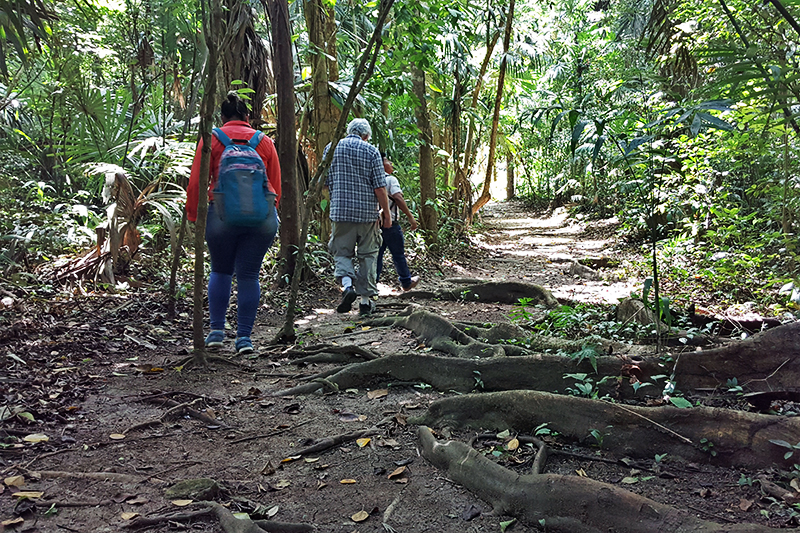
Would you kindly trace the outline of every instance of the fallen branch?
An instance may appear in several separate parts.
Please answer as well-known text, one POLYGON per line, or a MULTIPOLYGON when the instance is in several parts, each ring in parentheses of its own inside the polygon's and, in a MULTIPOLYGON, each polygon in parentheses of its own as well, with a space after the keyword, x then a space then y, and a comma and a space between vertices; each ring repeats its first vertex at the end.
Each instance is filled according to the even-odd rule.
POLYGON ((263 438, 267 438, 279 435, 286 432, 290 431, 307 424, 313 421, 310 419, 303 422, 297 424, 291 427, 278 430, 269 433, 240 438, 241 439, 234 440, 229 443, 230 445, 249 441, 263 438))
POLYGON ((131 529, 154 526, 171 521, 176 521, 176 522, 192 520, 214 514, 214 509, 208 508, 190 512, 174 513, 149 517, 139 517, 123 526, 125 528, 131 529))
POLYGON ((103 481, 110 481, 120 483, 139 483, 144 480, 140 477, 112 472, 79 472, 57 471, 30 471, 21 468, 25 473, 33 478, 42 479, 79 479, 103 481))
POLYGON ((321 452, 340 444, 368 436, 375 435, 380 431, 374 427, 369 429, 368 429, 326 438, 319 441, 315 444, 292 454, 304 456, 321 452))

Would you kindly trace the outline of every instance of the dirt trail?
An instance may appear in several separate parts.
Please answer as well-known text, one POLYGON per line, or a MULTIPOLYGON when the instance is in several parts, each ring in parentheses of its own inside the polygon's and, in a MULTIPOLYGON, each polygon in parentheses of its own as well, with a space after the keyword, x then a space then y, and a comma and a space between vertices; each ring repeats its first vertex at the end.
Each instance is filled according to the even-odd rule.
MULTIPOLYGON (((0 348, 15 358, 3 358, 4 407, 29 413, 35 422, 20 414, 3 421, 0 473, 24 476, 24 490, 44 492, 34 510, 15 509, 24 520, 15 530, 102 532, 120 531, 134 513, 146 517, 180 510, 163 491, 181 479, 212 478, 224 488, 217 498, 233 511, 258 512, 280 522, 311 523, 320 533, 496 532, 509 517, 494 516, 486 504, 450 481, 421 457, 414 427, 406 420, 448 393, 435 392, 425 383, 385 380, 357 389, 294 398, 271 396, 316 374, 339 367, 330 363, 294 364, 288 348, 265 346, 283 319, 270 302, 280 302, 280 295, 267 293, 254 338, 260 352, 253 358, 234 358, 239 367, 215 364, 211 372, 177 367, 191 346, 190 307, 175 321, 166 320, 162 296, 152 289, 130 296, 97 295, 76 300, 33 303, 21 316, 3 316, 3 324, 13 324, 0 339, 0 348), (316 440, 376 427, 368 441, 347 442, 309 456, 282 462, 316 440), (100 480, 83 477, 36 478, 30 471, 57 471, 71 473, 112 472, 133 478, 100 480), (192 408, 216 420, 210 422, 171 412, 166 399, 192 403, 192 408), (357 523, 351 517, 363 509, 369 516, 357 523), (46 435, 47 439, 29 443, 31 434, 46 435), (388 476, 402 466, 403 474, 388 476)), ((481 249, 461 263, 443 263, 441 275, 426 275, 419 289, 441 288, 451 276, 505 279, 544 284, 560 297, 610 302, 631 289, 627 284, 577 281, 563 273, 566 259, 610 253, 612 242, 602 237, 613 221, 591 225, 594 234, 560 214, 546 219, 531 218, 517 203, 490 204, 483 216, 484 229, 475 237, 481 249)), ((616 484, 633 476, 642 482, 625 486, 665 503, 688 505, 706 518, 728 521, 759 520, 758 489, 737 483, 740 473, 695 465, 676 467, 668 478, 645 475, 652 465, 626 465, 586 444, 575 449, 579 457, 557 456, 547 464, 550 472, 591 477, 616 484)), ((404 329, 363 328, 355 311, 347 316, 334 313, 338 293, 329 286, 305 292, 305 313, 298 317, 298 349, 321 343, 358 346, 379 355, 431 352, 404 329)), ((417 302, 449 319, 482 321, 506 321, 511 305, 476 302, 425 301, 417 302)), ((409 302, 397 298, 399 292, 386 284, 380 301, 382 314, 390 314, 409 302)), ((7 487, 0 495, 0 521, 14 519, 16 488, 7 487)), ((194 531, 220 532, 217 521, 207 518, 182 523, 194 531)), ((507 466, 531 461, 534 452, 523 447, 507 466)), ((517 533, 539 531, 536 526, 516 523, 510 531, 517 533)), ((453 431, 452 435, 466 442, 471 434, 453 431)), ((232 356, 231 338, 220 354, 232 356)), ((170 531, 165 523, 148 531, 170 531)), ((440 427, 442 438, 452 434, 440 427)))

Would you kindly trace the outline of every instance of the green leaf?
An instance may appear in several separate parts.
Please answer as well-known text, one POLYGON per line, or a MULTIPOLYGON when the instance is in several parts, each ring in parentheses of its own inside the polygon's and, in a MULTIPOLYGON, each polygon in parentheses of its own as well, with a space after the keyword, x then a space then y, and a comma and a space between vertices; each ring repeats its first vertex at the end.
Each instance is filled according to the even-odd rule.
POLYGON ((501 533, 505 532, 507 528, 508 528, 516 522, 516 519, 510 519, 512 520, 500 522, 501 533))
POLYGON ((680 397, 670 397, 669 400, 674 406, 682 409, 685 408, 691 408, 692 406, 691 402, 690 402, 684 398, 680 397))
POLYGON ((773 439, 769 441, 769 442, 776 445, 790 449, 794 449, 794 448, 791 444, 786 441, 778 439, 773 439))
POLYGON ((21 412, 16 414, 18 416, 29 421, 34 422, 35 420, 34 416, 29 412, 21 412))

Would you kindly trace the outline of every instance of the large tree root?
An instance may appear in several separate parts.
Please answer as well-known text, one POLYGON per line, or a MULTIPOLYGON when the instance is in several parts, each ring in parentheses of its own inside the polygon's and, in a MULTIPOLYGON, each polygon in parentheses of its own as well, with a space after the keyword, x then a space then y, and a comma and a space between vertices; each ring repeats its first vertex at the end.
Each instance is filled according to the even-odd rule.
POLYGON ((546 351, 574 353, 589 345, 593 346, 599 354, 642 355, 655 352, 653 347, 630 345, 595 337, 575 341, 541 335, 537 335, 510 324, 497 324, 487 328, 480 325, 452 322, 438 315, 415 306, 410 306, 397 316, 380 318, 369 321, 368 325, 400 327, 410 330, 427 345, 456 357, 487 357, 500 355, 517 356, 546 351), (497 344, 505 341, 507 344, 497 344))
POLYGON ((785 449, 769 442, 778 439, 794 443, 800 441, 800 419, 716 408, 700 407, 681 409, 672 406, 656 407, 642 407, 532 391, 509 391, 494 393, 466 395, 441 399, 433 403, 424 415, 409 420, 413 423, 434 426, 482 428, 496 430, 510 429, 523 433, 531 433, 542 424, 568 438, 592 442, 616 453, 638 458, 651 458, 657 453, 696 462, 706 461, 723 466, 766 468, 776 463, 790 468, 792 461, 783 459, 785 449), (589 434, 596 429, 602 437, 602 443, 589 434))
POLYGON ((455 300, 489 302, 511 304, 516 304, 522 297, 530 300, 529 306, 542 304, 548 307, 554 307, 558 305, 556 298, 546 289, 539 285, 511 282, 502 282, 488 281, 452 290, 441 291, 435 293, 419 291, 411 291, 401 294, 399 298, 432 298, 444 300, 455 300))
MULTIPOLYGON (((566 392, 574 383, 564 379, 564 373, 585 372, 597 383, 604 377, 626 378, 598 387, 599 394, 611 394, 619 398, 634 397, 636 393, 630 383, 655 381, 651 376, 669 374, 671 370, 659 358, 632 356, 596 356, 596 378, 593 368, 586 359, 579 364, 568 356, 544 355, 514 357, 462 358, 409 354, 388 356, 375 360, 347 366, 332 374, 326 374, 327 382, 342 388, 359 387, 377 379, 426 382, 441 391, 469 392, 476 389, 484 391, 531 390, 566 392)), ((800 389, 800 341, 800 322, 770 330, 758 336, 717 349, 680 354, 673 380, 682 391, 719 387, 734 378, 751 389, 766 388, 796 390, 800 389)), ((457 342, 470 342, 471 338, 440 317, 429 313, 416 311, 400 322, 431 333, 452 327, 457 342)), ((324 386, 316 381, 280 392, 276 395, 312 394, 324 386)), ((467 354, 476 355, 467 344, 467 354)), ((449 342, 445 337, 437 336, 444 343, 449 342)), ((479 343, 472 347, 492 346, 479 343)))
POLYGON ((679 387, 683 389, 692 388, 716 387, 730 379, 736 378, 739 384, 753 391, 791 390, 800 391, 800 322, 795 322, 771 329, 753 336, 743 341, 729 344, 722 347, 697 352, 683 353, 677 361, 675 370, 679 387))
POLYGON ((769 527, 752 524, 723 525, 699 519, 685 511, 665 505, 610 485, 579 476, 565 476, 553 474, 520 475, 493 462, 463 443, 437 441, 428 427, 421 426, 418 431, 423 456, 435 466, 445 471, 448 478, 458 483, 492 505, 495 513, 514 516, 529 524, 543 523, 547 531, 569 533, 633 533, 746 532, 753 533, 774 531, 769 527))
MULTIPOLYGON (((573 383, 564 380, 563 373, 577 371, 575 363, 567 357, 549 355, 517 357, 498 357, 482 359, 470 359, 413 354, 387 356, 373 361, 350 365, 331 375, 326 375, 326 381, 337 386, 341 390, 360 387, 380 379, 407 382, 425 382, 440 391, 470 392, 476 389, 492 391, 525 389, 563 391, 573 383)), ((310 382, 274 394, 280 396, 288 396, 313 393, 323 388, 325 384, 320 382, 310 382)), ((598 358, 598 368, 601 373, 617 374, 621 371, 619 358, 598 358)), ((588 362, 584 362, 584 371, 588 372, 592 369, 588 362)))

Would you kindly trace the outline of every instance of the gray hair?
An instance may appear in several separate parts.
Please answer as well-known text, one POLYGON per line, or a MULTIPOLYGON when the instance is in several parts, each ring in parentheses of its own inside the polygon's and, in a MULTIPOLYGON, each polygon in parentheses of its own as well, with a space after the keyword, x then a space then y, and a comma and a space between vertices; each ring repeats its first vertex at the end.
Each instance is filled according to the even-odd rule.
POLYGON ((366 137, 367 139, 371 138, 371 128, 367 120, 362 118, 356 118, 349 123, 347 130, 348 135, 356 134, 363 138, 366 137))

